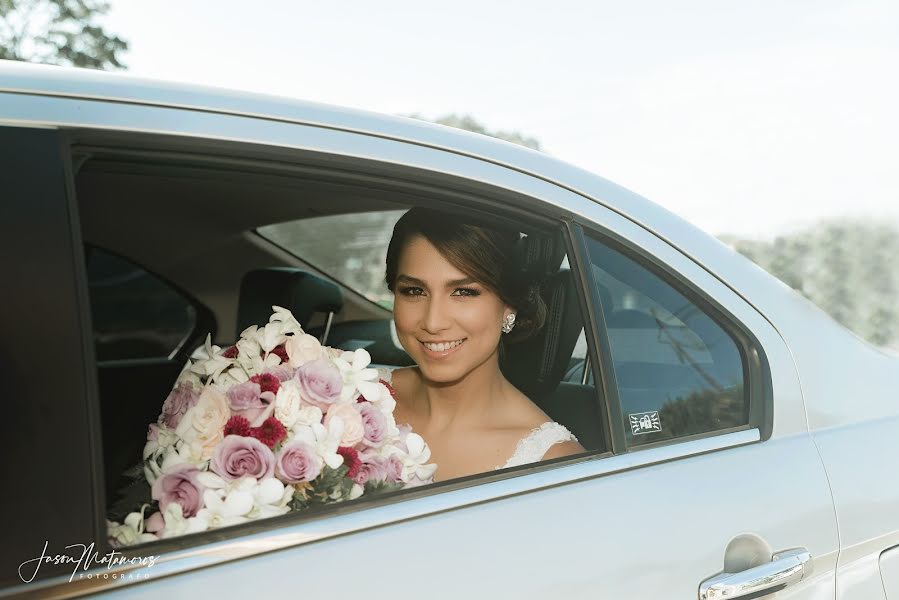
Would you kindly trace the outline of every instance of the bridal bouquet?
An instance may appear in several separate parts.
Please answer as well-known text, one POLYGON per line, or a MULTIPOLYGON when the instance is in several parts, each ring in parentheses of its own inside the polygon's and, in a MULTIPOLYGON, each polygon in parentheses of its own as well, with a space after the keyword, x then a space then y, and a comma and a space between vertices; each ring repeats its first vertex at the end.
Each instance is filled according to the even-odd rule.
POLYGON ((437 465, 429 464, 430 452, 422 438, 406 426, 398 427, 392 414, 396 404, 392 389, 369 364, 372 359, 363 348, 350 353, 322 345, 302 329, 289 310, 274 306, 268 325, 245 329, 235 345, 222 349, 209 340, 192 355, 163 404, 158 422, 150 424, 143 456, 142 475, 153 499, 125 517, 123 523, 107 521, 110 543, 116 547, 192 533, 278 515, 316 505, 357 498, 364 493, 430 483, 437 465))

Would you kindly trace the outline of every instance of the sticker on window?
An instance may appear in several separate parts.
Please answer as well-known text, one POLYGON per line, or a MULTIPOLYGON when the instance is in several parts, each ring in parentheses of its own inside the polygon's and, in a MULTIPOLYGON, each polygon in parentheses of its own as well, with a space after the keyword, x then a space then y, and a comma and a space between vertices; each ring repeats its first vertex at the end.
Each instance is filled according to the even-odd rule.
POLYGON ((660 419, 658 411, 630 414, 628 416, 633 435, 637 435, 663 431, 662 430, 660 419))

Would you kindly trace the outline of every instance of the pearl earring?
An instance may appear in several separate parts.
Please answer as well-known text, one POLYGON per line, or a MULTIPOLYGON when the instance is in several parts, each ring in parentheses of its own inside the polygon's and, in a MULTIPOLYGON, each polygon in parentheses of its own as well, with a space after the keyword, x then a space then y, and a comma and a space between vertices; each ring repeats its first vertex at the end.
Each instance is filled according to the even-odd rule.
POLYGON ((505 333, 509 333, 514 326, 516 315, 515 313, 510 313, 504 318, 501 329, 505 333))

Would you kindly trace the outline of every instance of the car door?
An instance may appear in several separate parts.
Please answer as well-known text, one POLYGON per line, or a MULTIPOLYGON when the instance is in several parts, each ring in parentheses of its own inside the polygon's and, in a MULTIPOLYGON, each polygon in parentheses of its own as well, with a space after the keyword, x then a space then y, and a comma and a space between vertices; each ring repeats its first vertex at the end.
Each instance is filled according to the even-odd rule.
POLYGON ((57 544, 63 540, 79 553, 102 535, 102 508, 93 493, 104 485, 100 465, 99 425, 89 343, 85 343, 83 326, 88 307, 76 265, 80 242, 72 221, 77 222, 67 187, 69 158, 64 136, 44 128, 0 126, 0 273, 3 279, 0 296, 0 322, 3 334, 0 352, 6 431, 2 443, 4 466, 1 507, 8 518, 2 535, 0 581, 0 594, 25 582, 70 572, 69 565, 39 560, 64 549, 57 544))
MULTIPOLYGON (((203 576, 236 593, 250 593, 262 580, 302 587, 305 593, 323 594, 333 590, 333 573, 352 567, 353 577, 342 581, 340 590, 361 595, 376 581, 397 581, 386 594, 402 597, 427 596, 619 598, 699 597, 701 584, 728 572, 731 585, 784 576, 784 586, 770 589, 782 598, 832 598, 838 544, 833 507, 821 462, 807 431, 798 382, 786 348, 773 327, 730 290, 696 264, 641 228, 605 212, 593 220, 572 218, 569 261, 583 276, 584 303, 592 326, 591 355, 612 430, 612 452, 562 463, 552 469, 532 467, 509 479, 470 481, 422 490, 422 497, 281 530, 276 538, 262 535, 215 546, 215 552, 244 557, 236 562, 208 567, 203 576), (613 302, 604 304, 601 286, 612 287, 610 280, 598 277, 616 254, 633 256, 622 278, 636 291, 683 290, 684 310, 675 311, 706 340, 712 339, 697 321, 706 311, 740 325, 747 337, 737 368, 748 370, 744 384, 752 393, 722 399, 724 415, 710 421, 708 400, 700 395, 698 409, 688 405, 681 415, 639 403, 646 387, 663 394, 673 377, 643 369, 654 385, 640 388, 624 381, 629 364, 626 334, 614 333, 627 294, 611 291, 613 302), (657 412, 662 435, 647 442, 634 433, 632 415, 657 412), (246 552, 253 545, 295 545, 264 556, 246 552)), ((175 592, 191 582, 189 572, 120 591, 126 597, 175 592)), ((683 382, 670 383, 670 396, 682 399, 683 382)), ((655 315, 672 327, 673 317, 655 315)), ((707 376, 717 364, 708 360, 707 376)))
MULTIPOLYGON (((728 286, 652 232, 598 202, 550 180, 563 178, 565 172, 528 174, 529 164, 509 169, 500 146, 494 160, 379 135, 255 118, 140 105, 45 98, 35 108, 15 102, 6 108, 44 122, 90 129, 139 123, 164 148, 166 135, 219 145, 225 140, 258 148, 279 161, 296 161, 314 156, 347 169, 412 180, 456 193, 466 192, 483 210, 510 215, 531 210, 566 227, 570 265, 577 278, 596 396, 609 433, 609 447, 594 454, 424 487, 383 501, 371 499, 299 519, 275 521, 131 550, 131 554, 159 554, 153 565, 142 567, 149 577, 137 583, 100 577, 102 569, 84 573, 83 585, 68 593, 107 591, 115 597, 143 597, 211 592, 233 597, 295 591, 305 594, 454 597, 682 598, 698 596, 701 583, 725 571, 751 578, 745 571, 771 563, 771 554, 800 549, 808 554, 806 578, 778 592, 778 598, 833 598, 833 572, 838 546, 834 513, 824 472, 808 432, 798 380, 788 349, 774 327, 728 286), (688 421, 673 438, 665 420, 660 423, 665 437, 648 444, 630 443, 631 416, 654 423, 651 410, 632 411, 617 376, 615 337, 606 324, 604 296, 593 267, 597 255, 590 239, 625 254, 694 301, 693 310, 711 313, 747 338, 742 356, 747 391, 741 396, 744 421, 705 431, 688 421)), ((54 582, 56 593, 66 594, 65 582, 54 582)), ((494 151, 488 144, 478 152, 487 156, 494 151)))

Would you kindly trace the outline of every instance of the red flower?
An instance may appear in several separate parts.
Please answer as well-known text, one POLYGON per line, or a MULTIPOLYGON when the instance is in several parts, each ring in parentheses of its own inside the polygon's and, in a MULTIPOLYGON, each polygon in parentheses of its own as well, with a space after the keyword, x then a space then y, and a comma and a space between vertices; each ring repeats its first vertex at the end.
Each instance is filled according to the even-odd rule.
POLYGON ((337 453, 344 457, 344 463, 349 469, 345 477, 353 478, 357 475, 362 463, 358 453, 354 448, 341 446, 337 448, 337 453))
POLYGON ((231 435, 249 436, 251 431, 250 422, 244 417, 239 415, 235 415, 228 420, 224 428, 224 436, 231 435))
POLYGON ((261 392, 271 391, 272 393, 276 394, 280 387, 280 380, 274 375, 270 373, 264 373, 255 375, 250 378, 251 382, 259 384, 261 392))
POLYGON ((394 388, 386 381, 382 379, 379 379, 380 383, 381 383, 386 386, 394 400, 396 400, 396 394, 394 388))
POLYGON ((249 435, 257 439, 270 448, 272 448, 287 436, 287 431, 283 424, 274 416, 270 416, 258 427, 254 427, 250 429, 249 435))
POLYGON ((231 359, 238 357, 238 350, 236 346, 231 346, 225 350, 222 354, 223 357, 231 359))
POLYGON ((273 349, 271 353, 275 354, 281 358, 282 363, 288 363, 289 357, 284 344, 282 344, 273 349))

